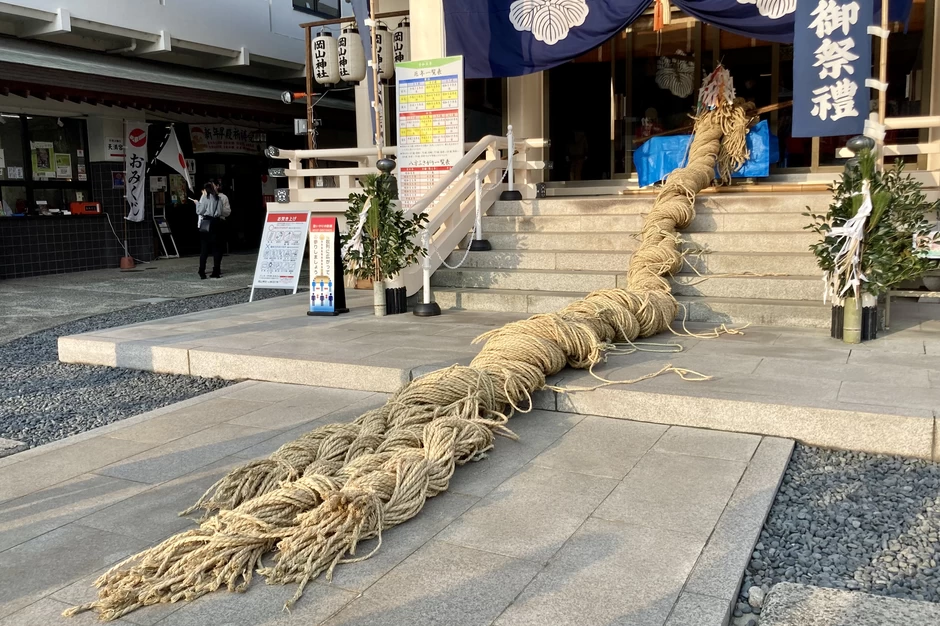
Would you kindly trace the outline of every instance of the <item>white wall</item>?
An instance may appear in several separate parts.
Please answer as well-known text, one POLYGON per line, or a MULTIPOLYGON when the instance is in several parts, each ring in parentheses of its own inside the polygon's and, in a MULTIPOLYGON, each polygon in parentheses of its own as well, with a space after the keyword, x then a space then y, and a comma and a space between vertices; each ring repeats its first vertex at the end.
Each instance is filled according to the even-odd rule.
MULTIPOLYGON (((8 4, 54 13, 60 8, 68 11, 73 19, 82 19, 120 28, 157 34, 163 29, 175 38, 233 50, 245 47, 252 54, 301 63, 305 60, 303 46, 297 46, 297 41, 303 39, 303 31, 297 26, 303 22, 317 21, 318 17, 309 13, 293 10, 291 0, 3 0, 8 4)), ((343 15, 351 14, 350 5, 341 0, 343 15)))

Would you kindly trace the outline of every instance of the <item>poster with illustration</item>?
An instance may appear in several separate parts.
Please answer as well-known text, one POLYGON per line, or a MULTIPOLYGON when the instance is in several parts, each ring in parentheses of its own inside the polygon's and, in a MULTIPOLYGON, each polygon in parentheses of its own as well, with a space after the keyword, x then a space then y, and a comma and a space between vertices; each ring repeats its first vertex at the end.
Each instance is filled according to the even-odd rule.
POLYGON ((34 179, 45 179, 55 177, 54 155, 53 142, 31 142, 31 156, 33 175, 34 179))
POLYGON ((125 178, 125 172, 121 171, 122 172, 112 172, 112 189, 126 189, 125 178))
POLYGON ((72 176, 71 154, 67 154, 55 153, 55 160, 56 178, 65 178, 70 179, 72 176))
POLYGON ((173 174, 168 176, 171 201, 173 205, 181 204, 186 202, 186 185, 184 179, 181 175, 173 174))

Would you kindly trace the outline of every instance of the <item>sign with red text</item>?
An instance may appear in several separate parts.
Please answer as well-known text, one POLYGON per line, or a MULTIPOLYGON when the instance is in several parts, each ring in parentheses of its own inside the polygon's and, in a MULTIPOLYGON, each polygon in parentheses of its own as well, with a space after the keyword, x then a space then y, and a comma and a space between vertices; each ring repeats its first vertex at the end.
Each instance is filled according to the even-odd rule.
POLYGON ((450 170, 464 155, 464 110, 463 57, 449 57, 429 60, 396 63, 398 140, 398 167, 399 197, 403 209, 409 209, 424 197, 450 170))
POLYGON ((309 235, 310 280, 310 308, 307 315, 336 315, 347 312, 343 278, 344 274, 340 249, 338 224, 336 217, 315 217, 310 220, 309 235))
POLYGON ((128 205, 128 214, 126 218, 130 221, 137 222, 143 221, 145 210, 145 183, 146 167, 148 159, 147 144, 148 124, 144 122, 135 122, 127 121, 126 125, 125 158, 125 192, 128 205))
POLYGON ((303 256, 310 217, 310 212, 270 212, 266 217, 252 288, 292 289, 296 294, 303 262, 303 256))
POLYGON ((197 154, 206 153, 225 153, 258 154, 262 153, 262 144, 258 142, 258 131, 253 129, 222 124, 194 124, 189 126, 193 153, 197 154))

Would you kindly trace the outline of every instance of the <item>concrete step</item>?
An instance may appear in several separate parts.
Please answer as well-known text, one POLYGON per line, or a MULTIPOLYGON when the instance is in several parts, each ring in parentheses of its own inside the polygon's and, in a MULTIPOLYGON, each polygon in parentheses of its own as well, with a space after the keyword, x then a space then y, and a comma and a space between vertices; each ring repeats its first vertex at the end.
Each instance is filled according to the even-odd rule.
MULTIPOLYGON (((537 250, 548 251, 557 250, 580 251, 634 251, 638 245, 636 237, 627 233, 603 232, 572 232, 488 233, 486 237, 494 250, 537 250)), ((698 250, 705 249, 714 252, 762 252, 767 253, 790 252, 807 252, 810 245, 818 241, 818 236, 810 231, 781 232, 741 231, 737 232, 716 232, 682 233, 684 249, 698 250)), ((465 249, 469 238, 462 242, 460 247, 465 249)))
POLYGON ((827 588, 791 583, 779 583, 772 588, 760 617, 760 626, 878 626, 923 626, 940 623, 940 605, 930 602, 880 596, 861 592, 827 588))
MULTIPOLYGON (((694 322, 721 323, 746 323, 769 326, 795 326, 825 328, 829 326, 831 315, 831 308, 820 301, 803 301, 690 296, 680 296, 676 299, 684 306, 676 318, 694 322)), ((478 311, 512 312, 533 314, 557 311, 587 293, 445 287, 433 289, 435 299, 442 309, 460 309, 478 311)))
MULTIPOLYGON (((613 232, 634 233, 641 229, 646 215, 637 213, 629 215, 524 215, 520 216, 488 215, 483 217, 483 232, 487 235, 498 232, 613 232)), ((693 221, 683 232, 715 232, 760 231, 764 232, 799 231, 809 223, 809 219, 799 213, 763 212, 747 213, 705 213, 697 215, 693 221)))
MULTIPOLYGON (((440 269, 432 276, 432 285, 443 287, 560 292, 567 291, 578 293, 616 287, 627 288, 627 278, 626 273, 549 270, 510 270, 461 268, 456 270, 440 269)), ((680 274, 672 277, 673 291, 676 295, 766 299, 771 300, 803 300, 814 301, 820 297, 820 279, 815 276, 767 277, 742 276, 728 277, 703 277, 693 274, 680 274)))
MULTIPOLYGON (((586 197, 556 197, 510 202, 498 202, 488 211, 489 215, 519 216, 524 215, 624 215, 648 213, 655 199, 655 195, 626 195, 620 196, 586 197)), ((697 213, 740 213, 763 212, 801 213, 810 208, 815 211, 824 210, 831 201, 831 193, 811 193, 801 194, 783 193, 779 194, 765 193, 724 193, 697 196, 695 207, 697 213)))
POLYGON ((450 287, 507 290, 518 290, 556 292, 584 292, 617 287, 618 278, 625 279, 626 275, 615 272, 598 272, 543 270, 510 270, 462 268, 455 270, 440 268, 432 276, 432 285, 439 287, 450 287))
MULTIPOLYGON (((469 252, 462 268, 501 269, 506 270, 521 269, 602 271, 626 272, 632 255, 630 252, 567 251, 563 250, 545 251, 527 251, 492 250, 484 252, 469 252)), ((703 273, 779 273, 791 275, 815 275, 819 273, 814 256, 809 252, 776 253, 754 252, 716 252, 709 254, 687 256, 687 264, 682 271, 690 271, 690 266, 703 273)), ((465 249, 456 251, 447 258, 447 263, 453 267, 462 261, 466 253, 465 249)))

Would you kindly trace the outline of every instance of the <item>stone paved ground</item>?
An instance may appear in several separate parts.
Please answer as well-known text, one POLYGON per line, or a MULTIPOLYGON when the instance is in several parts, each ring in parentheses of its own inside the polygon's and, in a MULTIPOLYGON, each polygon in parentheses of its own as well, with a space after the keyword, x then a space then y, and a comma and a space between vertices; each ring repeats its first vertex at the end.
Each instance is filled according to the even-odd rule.
MULTIPOLYGON (((535 411, 511 420, 520 442, 500 439, 487 459, 458 469, 448 492, 430 500, 418 517, 385 533, 381 552, 366 562, 339 566, 332 584, 314 582, 290 615, 280 609, 295 589, 255 583, 246 594, 217 593, 190 604, 152 607, 129 615, 118 623, 174 625, 296 624, 517 625, 629 624, 635 626, 721 626, 789 458, 793 443, 782 439, 707 431, 556 412, 535 411)), ((319 424, 350 419, 385 400, 381 393, 247 382, 69 439, 0 460, 0 626, 96 623, 88 613, 66 622, 60 611, 91 597, 90 581, 107 566, 193 524, 177 515, 229 468, 270 452, 319 424)))
POLYGON ((196 274, 198 258, 165 259, 139 265, 132 271, 124 272, 117 269, 110 269, 49 275, 0 281, 0 343, 69 321, 158 301, 188 297, 241 289, 251 285, 256 254, 236 254, 223 257, 223 279, 200 280, 196 274))

